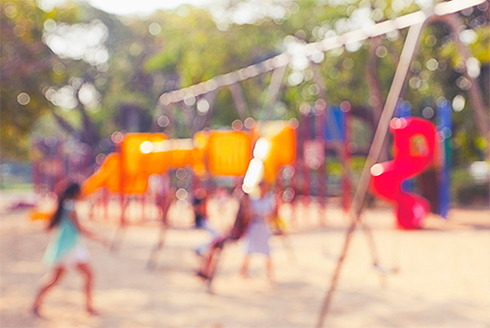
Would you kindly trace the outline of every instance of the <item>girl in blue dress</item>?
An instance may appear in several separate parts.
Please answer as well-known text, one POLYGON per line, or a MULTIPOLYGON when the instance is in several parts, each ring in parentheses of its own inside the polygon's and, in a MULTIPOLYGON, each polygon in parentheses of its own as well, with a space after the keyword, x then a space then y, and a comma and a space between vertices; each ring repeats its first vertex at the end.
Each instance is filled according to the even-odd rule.
POLYGON ((39 311, 46 293, 62 278, 68 267, 76 267, 79 271, 84 279, 84 290, 86 301, 86 311, 90 314, 97 314, 92 305, 92 298, 93 276, 92 270, 88 262, 89 258, 89 253, 81 237, 82 234, 90 238, 95 238, 94 234, 82 228, 79 223, 75 208, 75 202, 81 193, 80 186, 76 183, 71 183, 59 197, 57 209, 51 220, 47 230, 54 230, 52 238, 46 250, 44 257, 43 262, 52 268, 52 272, 43 277, 40 290, 38 292, 32 309, 35 315, 40 315, 39 311))

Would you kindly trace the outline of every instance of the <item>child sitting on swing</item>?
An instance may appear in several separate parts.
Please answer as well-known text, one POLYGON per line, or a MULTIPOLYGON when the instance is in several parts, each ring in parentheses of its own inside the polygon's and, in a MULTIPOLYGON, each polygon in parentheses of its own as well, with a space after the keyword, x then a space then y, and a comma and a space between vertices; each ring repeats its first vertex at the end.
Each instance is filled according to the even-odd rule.
POLYGON ((250 199, 248 194, 242 193, 239 197, 240 205, 233 227, 230 232, 223 236, 215 239, 210 246, 208 254, 203 258, 203 262, 200 270, 195 273, 200 277, 206 279, 210 279, 213 273, 213 266, 217 252, 222 249, 227 241, 237 241, 243 236, 250 222, 251 217, 250 206, 250 199))

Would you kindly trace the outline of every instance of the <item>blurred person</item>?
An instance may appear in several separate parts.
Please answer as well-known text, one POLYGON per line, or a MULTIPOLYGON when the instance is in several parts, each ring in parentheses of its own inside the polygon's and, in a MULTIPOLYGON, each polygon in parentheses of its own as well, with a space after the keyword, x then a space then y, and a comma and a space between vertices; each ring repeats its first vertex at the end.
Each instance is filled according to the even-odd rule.
POLYGON ((195 250, 197 255, 201 256, 210 245, 212 241, 216 238, 217 232, 209 225, 207 212, 207 208, 208 192, 204 189, 199 187, 194 191, 194 196, 192 201, 193 209, 195 217, 195 229, 202 229, 208 231, 211 235, 211 242, 204 243, 198 246, 195 250))
POLYGON ((203 259, 200 270, 196 272, 197 275, 205 279, 210 279, 212 274, 213 274, 212 269, 215 262, 215 258, 219 250, 222 250, 226 242, 231 241, 238 241, 244 235, 252 217, 249 195, 242 192, 236 196, 239 200, 239 207, 233 227, 228 233, 214 240, 211 245, 208 254, 203 259))
POLYGON ((75 208, 75 204, 81 193, 80 185, 76 183, 70 183, 58 198, 58 205, 56 210, 52 217, 47 229, 53 232, 52 238, 45 252, 43 261, 52 268, 52 272, 43 277, 41 281, 41 286, 37 294, 33 305, 32 310, 35 315, 40 316, 40 309, 47 292, 58 283, 65 273, 68 267, 73 267, 77 268, 84 279, 84 290, 86 302, 86 311, 90 314, 97 314, 93 307, 92 300, 93 276, 92 270, 89 264, 89 253, 81 237, 83 235, 87 237, 98 241, 108 246, 109 243, 96 237, 95 234, 87 230, 80 225, 75 208))
POLYGON ((268 222, 272 222, 276 216, 276 207, 275 196, 271 193, 268 192, 267 187, 264 181, 259 183, 260 195, 258 199, 250 199, 251 215, 251 221, 245 234, 246 250, 246 254, 241 269, 241 274, 244 278, 248 278, 248 268, 251 254, 257 253, 266 255, 266 262, 267 276, 270 282, 273 282, 273 268, 270 253, 270 247, 269 243, 270 233, 268 225, 268 222))

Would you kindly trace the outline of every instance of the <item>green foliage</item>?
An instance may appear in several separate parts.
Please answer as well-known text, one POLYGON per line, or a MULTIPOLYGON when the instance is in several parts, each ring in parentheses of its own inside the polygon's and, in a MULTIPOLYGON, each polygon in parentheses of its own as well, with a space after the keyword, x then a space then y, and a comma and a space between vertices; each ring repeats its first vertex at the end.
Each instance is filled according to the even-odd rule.
POLYGON ((453 171, 452 175, 453 191, 453 198, 458 205, 468 206, 469 205, 490 205, 489 201, 490 199, 490 186, 488 181, 476 181, 471 175, 466 168, 458 168, 453 171))
POLYGON ((22 2, 6 2, 1 5, 0 20, 2 35, 1 40, 2 44, 0 58, 2 70, 2 78, 0 84, 1 137, 2 157, 13 159, 26 158, 27 154, 26 150, 29 144, 29 133, 30 129, 38 117, 38 112, 45 110, 48 104, 39 87, 54 75, 51 65, 53 62, 60 63, 59 59, 53 57, 48 48, 41 42, 42 32, 42 22, 47 18, 46 14, 35 6, 35 1, 26 1, 22 2))
MULTIPOLYGON (((228 1, 222 6, 224 29, 212 12, 187 6, 171 11, 157 11, 146 19, 113 16, 82 3, 67 3, 49 12, 38 9, 34 0, 3 2, 1 8, 2 45, 0 58, 2 67, 1 96, 1 155, 7 158, 27 157, 30 133, 34 130, 45 131, 46 122, 56 122, 51 115, 56 115, 72 127, 75 134, 83 136, 89 120, 93 130, 84 140, 98 152, 99 141, 110 136, 115 131, 149 131, 160 94, 209 80, 217 75, 227 73, 262 61, 285 51, 292 41, 305 44, 322 40, 327 36, 344 33, 359 26, 359 17, 367 13, 376 23, 419 10, 415 2, 391 1, 348 1, 334 6, 334 1, 311 0, 272 2, 284 10, 284 17, 260 17, 246 24, 238 24, 232 21, 242 2, 248 2, 255 6, 268 6, 267 2, 255 1, 228 1), (108 28, 108 39, 103 43, 110 55, 105 65, 93 65, 84 60, 57 56, 43 41, 47 19, 69 26, 100 21, 108 28), (80 81, 94 86, 101 97, 96 106, 85 106, 81 102, 73 109, 62 108, 45 99, 46 90, 72 86, 77 93, 77 85, 80 81), (139 114, 139 126, 130 127, 125 112, 129 108, 139 114), (29 102, 22 106, 16 98, 23 93, 29 94, 29 102)), ((374 105, 368 81, 367 68, 374 49, 375 53, 375 71, 382 99, 386 99, 407 32, 404 30, 381 37, 378 45, 367 41, 354 48, 347 47, 327 52, 318 67, 329 104, 338 104, 347 99, 353 106, 369 109, 374 105)), ((422 34, 420 50, 411 69, 402 97, 412 103, 414 115, 421 115, 425 107, 435 108, 436 101, 442 96, 451 101, 457 95, 467 96, 467 91, 461 83, 460 56, 443 23, 429 24, 422 34)), ((314 104, 320 96, 311 66, 299 70, 290 64, 285 74, 283 87, 276 104, 273 119, 297 118, 301 104, 314 104), (289 77, 296 70, 303 75, 301 83, 290 83, 289 77)), ((454 158, 457 164, 479 159, 483 156, 481 137, 476 131, 470 104, 461 111, 454 113, 454 158)), ((490 60, 488 49, 490 38, 488 20, 478 8, 461 16, 466 29, 475 31, 476 39, 468 46, 481 65, 480 83, 485 86, 484 78, 488 75, 490 60)), ((264 102, 271 74, 267 73, 240 83, 249 116, 259 119, 264 118, 264 102)), ((238 115, 229 89, 222 89, 217 92, 209 127, 229 126, 238 115)), ((176 105, 175 126, 176 135, 190 137, 189 116, 196 116, 196 104, 190 106, 176 105)), ((365 124, 366 118, 357 118, 354 123, 354 140, 363 151, 369 146, 373 124, 365 124)))

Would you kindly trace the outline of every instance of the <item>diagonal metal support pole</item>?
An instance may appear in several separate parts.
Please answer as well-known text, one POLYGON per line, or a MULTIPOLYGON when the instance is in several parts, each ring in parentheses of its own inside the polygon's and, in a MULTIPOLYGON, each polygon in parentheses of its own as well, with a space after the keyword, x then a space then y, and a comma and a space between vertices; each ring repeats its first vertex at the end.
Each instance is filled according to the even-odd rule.
POLYGON ((247 117, 247 108, 242 89, 239 83, 235 83, 233 84, 232 84, 228 87, 231 92, 233 100, 234 100, 237 111, 239 117, 243 122, 247 117))
POLYGON ((264 108, 266 113, 266 121, 272 118, 273 111, 276 100, 282 84, 283 78, 284 77, 287 65, 286 65, 275 68, 274 71, 273 69, 270 85, 269 85, 266 97, 264 104, 264 108))
POLYGON ((195 120, 192 127, 192 132, 193 134, 198 131, 201 130, 207 126, 212 117, 214 106, 214 105, 218 90, 216 88, 215 90, 208 92, 203 98, 207 101, 209 105, 209 108, 205 115, 203 116, 196 115, 195 120))
POLYGON ((425 21, 410 27, 394 77, 377 129, 375 133, 371 147, 365 165, 363 169, 358 187, 356 191, 350 211, 351 222, 347 230, 342 251, 330 282, 330 288, 327 293, 321 308, 317 324, 319 328, 323 326, 340 274, 352 237, 357 225, 361 222, 360 216, 370 180, 370 169, 377 161, 384 141, 388 132, 389 124, 394 112, 402 87, 404 83, 413 57, 417 49, 418 42, 425 21))

